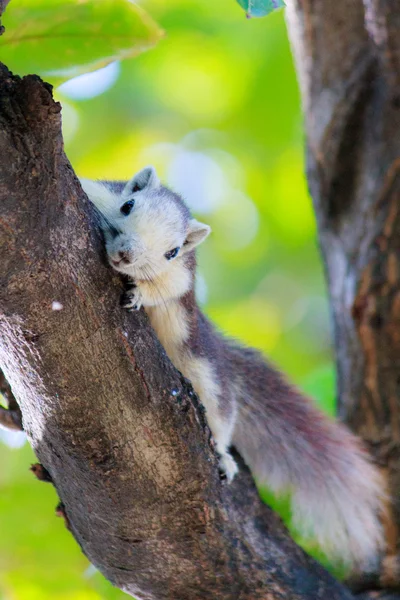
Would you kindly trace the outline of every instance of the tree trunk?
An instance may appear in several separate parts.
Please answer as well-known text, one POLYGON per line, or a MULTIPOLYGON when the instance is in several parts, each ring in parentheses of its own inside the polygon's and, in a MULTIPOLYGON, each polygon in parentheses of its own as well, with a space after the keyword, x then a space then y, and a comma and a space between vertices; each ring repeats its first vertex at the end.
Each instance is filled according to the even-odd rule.
MULTIPOLYGON (((50 88, 33 75, 20 80, 0 68, 0 211, 2 267, 0 288, 1 332, 0 360, 22 410, 24 425, 32 446, 57 487, 71 531, 91 561, 117 586, 140 599, 168 600, 351 599, 350 593, 296 546, 277 517, 259 499, 249 474, 244 467, 232 485, 220 482, 204 416, 190 386, 171 365, 143 314, 127 314, 118 309, 119 279, 99 261, 102 246, 93 226, 91 211, 62 149, 59 105, 52 100, 50 88)), ((398 394, 399 340, 398 235, 399 99, 394 93, 398 88, 398 49, 391 18, 374 19, 373 14, 398 9, 394 0, 365 1, 374 42, 369 39, 364 22, 364 7, 358 0, 327 2, 291 0, 289 17, 301 77, 308 132, 310 183, 316 206, 335 319, 342 416, 371 443, 388 472, 392 493, 398 492, 398 394)), ((393 531, 381 584, 390 584, 395 575, 386 566, 396 564, 398 508, 387 517, 393 531)))
POLYGON ((385 586, 400 585, 399 547, 400 509, 400 166, 400 3, 396 0, 337 0, 330 2, 289 0, 287 16, 301 88, 305 115, 307 140, 308 178, 317 217, 320 243, 325 265, 333 317, 338 377, 337 384, 340 415, 350 427, 364 438, 386 473, 391 500, 385 520, 387 545, 387 554, 373 584, 385 586))
POLYGON ((172 366, 149 325, 145 313, 129 314, 119 309, 120 280, 99 260, 102 244, 96 235, 90 208, 63 151, 60 124, 60 106, 52 100, 50 87, 32 75, 21 80, 0 68, 0 171, 2 272, 0 285, 1 329, 0 361, 22 410, 24 429, 41 463, 50 474, 61 499, 68 526, 90 560, 116 585, 136 598, 160 600, 239 599, 347 600, 352 596, 291 540, 280 520, 260 500, 249 473, 242 465, 240 474, 231 486, 219 480, 217 464, 204 416, 191 387, 172 366))

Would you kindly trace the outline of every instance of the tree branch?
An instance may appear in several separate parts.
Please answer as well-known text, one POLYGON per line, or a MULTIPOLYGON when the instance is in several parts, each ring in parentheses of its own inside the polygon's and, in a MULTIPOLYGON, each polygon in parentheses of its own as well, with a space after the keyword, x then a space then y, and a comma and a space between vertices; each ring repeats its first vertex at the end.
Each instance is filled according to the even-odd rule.
POLYGON ((60 124, 60 106, 52 100, 50 87, 32 75, 21 80, 0 69, 0 183, 3 269, 1 279, 1 343, 0 360, 23 413, 24 427, 37 456, 56 486, 72 533, 90 560, 116 585, 137 598, 164 600, 285 598, 290 600, 349 599, 350 594, 291 540, 279 519, 261 502, 248 471, 243 467, 232 485, 221 482, 203 413, 188 382, 172 367, 148 323, 145 313, 127 314, 118 308, 119 279, 99 261, 102 246, 94 231, 90 209, 63 151, 60 124))
POLYGON ((301 83, 307 133, 309 184, 316 211, 322 252, 324 258, 334 320, 340 413, 346 422, 367 441, 386 474, 392 500, 386 518, 387 555, 371 586, 399 586, 398 556, 400 541, 400 415, 399 407, 400 331, 400 108, 399 93, 400 3, 389 0, 315 2, 290 0, 288 22, 301 83))

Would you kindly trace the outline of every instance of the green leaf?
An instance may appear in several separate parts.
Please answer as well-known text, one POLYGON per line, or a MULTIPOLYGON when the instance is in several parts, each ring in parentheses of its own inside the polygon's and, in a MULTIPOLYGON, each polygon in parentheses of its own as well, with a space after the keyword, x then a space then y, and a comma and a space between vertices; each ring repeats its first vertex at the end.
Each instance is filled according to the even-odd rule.
POLYGON ((236 0, 245 10, 248 17, 262 17, 267 15, 277 9, 285 6, 283 0, 236 0))
POLYGON ((2 19, 7 32, 0 38, 0 59, 13 71, 21 75, 32 73, 38 74, 56 85, 75 76, 103 67, 116 60, 132 57, 152 47, 162 37, 163 32, 145 11, 128 0, 13 0, 2 19))

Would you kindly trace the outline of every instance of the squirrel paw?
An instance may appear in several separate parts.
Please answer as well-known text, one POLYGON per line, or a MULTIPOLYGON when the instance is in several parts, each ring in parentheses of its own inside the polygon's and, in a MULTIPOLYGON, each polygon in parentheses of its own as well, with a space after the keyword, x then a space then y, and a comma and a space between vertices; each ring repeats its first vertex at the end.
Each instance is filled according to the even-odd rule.
POLYGON ((121 296, 120 305, 124 308, 131 311, 136 311, 140 309, 142 305, 142 297, 139 289, 136 284, 132 284, 125 289, 121 296))
POLYGON ((220 456, 219 467, 222 480, 226 478, 226 479, 230 484, 238 472, 238 467, 233 457, 227 452, 220 456))

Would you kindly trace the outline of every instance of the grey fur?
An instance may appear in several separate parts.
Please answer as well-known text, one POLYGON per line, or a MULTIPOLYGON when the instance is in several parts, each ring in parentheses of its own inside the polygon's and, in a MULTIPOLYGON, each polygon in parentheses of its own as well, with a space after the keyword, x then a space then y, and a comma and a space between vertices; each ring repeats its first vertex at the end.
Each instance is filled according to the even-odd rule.
POLYGON ((208 234, 208 228, 194 220, 181 197, 160 184, 153 168, 148 167, 132 178, 128 184, 120 182, 101 182, 99 189, 93 183, 84 181, 83 185, 91 200, 107 214, 107 222, 122 233, 116 238, 107 242, 107 249, 114 268, 131 276, 136 284, 125 292, 123 306, 130 308, 145 307, 155 330, 175 366, 191 380, 206 408, 207 417, 221 457, 221 465, 230 481, 238 469, 229 451, 229 446, 234 445, 261 484, 267 485, 276 492, 292 492, 294 522, 305 535, 313 534, 328 553, 338 559, 364 569, 373 567, 383 543, 382 529, 379 518, 383 509, 384 485, 379 473, 371 463, 359 440, 342 425, 326 417, 255 350, 244 347, 220 335, 201 311, 196 300, 194 288, 196 261, 194 246, 208 234), (137 198, 137 213, 125 220, 118 214, 119 207, 126 198, 137 198), (175 241, 180 250, 173 262, 167 263, 163 253, 170 248, 167 243, 163 247, 163 234, 167 238, 175 241), (122 250, 128 258, 118 263, 118 252, 122 250), (154 276, 148 277, 150 267, 146 267, 147 256, 154 276), (150 232, 153 228, 156 233, 152 239, 150 232))

